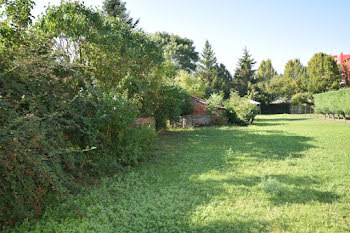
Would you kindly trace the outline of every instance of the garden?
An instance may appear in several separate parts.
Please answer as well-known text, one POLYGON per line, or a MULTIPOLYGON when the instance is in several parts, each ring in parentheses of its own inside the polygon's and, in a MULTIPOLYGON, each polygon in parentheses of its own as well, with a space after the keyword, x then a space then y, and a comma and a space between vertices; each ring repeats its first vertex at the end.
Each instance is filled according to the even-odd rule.
POLYGON ((283 74, 277 74, 270 59, 262 60, 255 70, 256 61, 246 47, 239 59, 233 74, 218 60, 210 43, 207 39, 201 53, 197 52, 194 41, 185 37, 165 32, 150 33, 143 30, 138 19, 132 18, 123 0, 106 0, 100 8, 89 7, 80 1, 62 1, 57 5, 49 5, 40 16, 35 17, 32 12, 36 2, 32 0, 0 0, 0 232, 286 232, 350 232, 349 139, 349 126, 345 124, 350 114, 349 76, 347 66, 340 65, 331 55, 320 52, 313 55, 306 66, 298 58, 287 61, 283 74), (316 114, 341 118, 344 122, 332 122, 314 118, 315 115, 279 115, 259 115, 261 105, 271 110, 274 102, 279 102, 289 111, 290 104, 316 110, 316 114), (198 112, 211 120, 205 127, 175 128, 185 116, 192 116, 198 112), (199 101, 201 105, 195 106, 193 100, 199 101))

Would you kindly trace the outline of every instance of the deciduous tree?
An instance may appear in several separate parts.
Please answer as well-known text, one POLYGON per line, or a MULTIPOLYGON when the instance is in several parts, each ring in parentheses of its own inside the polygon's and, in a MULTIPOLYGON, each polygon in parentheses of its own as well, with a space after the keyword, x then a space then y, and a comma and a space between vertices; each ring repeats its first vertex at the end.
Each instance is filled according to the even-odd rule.
POLYGON ((340 68, 333 57, 324 53, 317 53, 312 57, 308 63, 307 71, 309 76, 308 88, 309 92, 316 93, 327 92, 325 91, 335 90, 339 89, 342 79, 340 68))

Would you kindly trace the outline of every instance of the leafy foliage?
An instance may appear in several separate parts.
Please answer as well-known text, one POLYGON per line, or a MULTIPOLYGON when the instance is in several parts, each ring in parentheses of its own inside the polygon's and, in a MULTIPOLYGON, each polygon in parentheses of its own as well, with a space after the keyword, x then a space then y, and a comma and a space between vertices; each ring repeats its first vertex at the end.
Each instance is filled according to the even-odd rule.
POLYGON ((146 114, 164 122, 168 119, 174 120, 184 112, 189 110, 189 101, 188 94, 179 88, 169 86, 165 76, 173 68, 167 64, 158 45, 144 32, 134 30, 126 23, 117 18, 104 16, 98 12, 78 2, 64 2, 60 5, 49 7, 46 12, 34 26, 30 26, 30 14, 26 14, 32 6, 32 1, 6 1, 5 12, 9 17, 0 24, 5 25, 9 33, 2 33, 0 48, 0 200, 1 225, 11 224, 40 215, 47 199, 52 194, 60 194, 64 196, 81 187, 77 184, 91 176, 113 173, 122 166, 133 165, 146 158, 152 150, 155 133, 148 127, 135 125, 135 118, 146 114), (24 17, 21 21, 15 17, 24 17))
POLYGON ((197 66, 196 63, 199 58, 198 54, 195 50, 194 46, 193 41, 187 38, 183 38, 177 35, 171 34, 164 32, 158 32, 153 35, 152 38, 155 41, 161 46, 165 58, 173 61, 178 71, 179 70, 184 70, 190 73, 194 72, 197 66))
POLYGON ((218 110, 216 109, 220 106, 222 106, 223 102, 223 96, 216 93, 214 93, 207 99, 206 103, 206 106, 207 110, 208 110, 213 113, 214 112, 218 110))
POLYGON ((313 102, 313 97, 312 93, 306 92, 304 93, 298 93, 292 96, 291 100, 292 104, 297 105, 302 105, 309 104, 313 102))
POLYGON ((318 53, 313 56, 308 63, 307 71, 309 76, 308 88, 309 92, 316 93, 327 92, 325 91, 335 90, 339 89, 342 78, 340 71, 340 68, 333 57, 329 55, 322 53, 318 53))
POLYGON ((180 70, 177 74, 175 78, 175 83, 180 87, 184 89, 191 95, 204 98, 203 97, 205 96, 206 86, 202 81, 202 80, 196 77, 195 77, 186 71, 184 70, 180 70))
POLYGON ((297 93, 304 92, 308 91, 308 78, 306 70, 306 67, 304 67, 299 59, 294 59, 296 60, 289 60, 286 65, 283 77, 288 82, 290 91, 289 91, 288 95, 291 96, 297 93))
POLYGON ((192 111, 192 103, 188 94, 185 90, 179 87, 170 85, 163 85, 160 90, 158 94, 159 94, 158 100, 155 106, 154 105, 155 113, 156 129, 159 130, 166 128, 166 121, 170 119, 170 122, 175 122, 179 120, 181 115, 189 115, 192 111))
POLYGON ((277 75, 277 73, 273 66, 272 67, 272 63, 270 59, 266 59, 268 60, 263 60, 260 64, 258 70, 256 74, 256 78, 257 82, 266 81, 270 80, 277 75))
POLYGON ((332 91, 324 93, 316 94, 314 96, 314 100, 316 111, 323 114, 337 114, 341 115, 345 117, 345 116, 350 114, 350 104, 349 100, 350 96, 350 88, 345 88, 347 89, 341 89, 337 91, 332 91))
POLYGON ((253 123, 254 119, 258 113, 258 109, 256 105, 250 103, 248 97, 240 97, 238 93, 236 92, 231 92, 230 97, 230 98, 224 102, 224 105, 226 113, 227 118, 230 123, 234 123, 242 125, 249 125, 253 123))
POLYGON ((208 111, 212 118, 212 124, 215 125, 227 125, 228 121, 225 112, 222 108, 224 100, 223 95, 217 94, 218 93, 213 93, 206 101, 206 108, 208 111))

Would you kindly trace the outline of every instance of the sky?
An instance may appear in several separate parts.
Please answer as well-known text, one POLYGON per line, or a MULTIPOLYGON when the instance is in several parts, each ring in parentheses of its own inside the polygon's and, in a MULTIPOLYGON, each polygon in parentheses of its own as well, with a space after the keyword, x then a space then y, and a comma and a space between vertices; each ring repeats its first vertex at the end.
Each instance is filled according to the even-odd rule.
MULTIPOLYGON (((140 19, 140 27, 145 31, 151 33, 159 31, 164 31, 186 37, 194 41, 197 52, 201 52, 206 40, 210 42, 216 54, 218 62, 223 63, 233 73, 239 59, 243 53, 245 46, 257 62, 256 69, 262 60, 271 59, 273 66, 279 73, 283 73, 287 60, 299 58, 305 66, 314 53, 323 52, 333 55, 342 53, 350 54, 350 32, 347 20, 349 14, 350 0, 222 0, 215 1, 201 0, 126 0, 127 8, 130 12, 131 17, 140 19)), ((37 15, 44 11, 44 6, 58 4, 61 0, 52 0, 48 1, 36 0, 36 5, 32 14, 37 15)), ((101 8, 103 1, 84 0, 87 5, 101 8)))

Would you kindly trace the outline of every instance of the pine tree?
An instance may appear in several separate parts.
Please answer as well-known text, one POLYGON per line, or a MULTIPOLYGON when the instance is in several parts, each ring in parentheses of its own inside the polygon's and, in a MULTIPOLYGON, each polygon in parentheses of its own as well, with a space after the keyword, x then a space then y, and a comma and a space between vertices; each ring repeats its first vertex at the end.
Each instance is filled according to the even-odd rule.
POLYGON ((216 91, 218 93, 223 93, 225 99, 229 98, 230 92, 233 87, 233 82, 232 84, 233 78, 230 72, 226 69, 225 65, 220 63, 217 67, 217 75, 216 79, 214 79, 213 83, 213 87, 216 91))
POLYGON ((117 17, 121 19, 126 23, 128 24, 133 28, 134 28, 138 25, 139 21, 139 19, 137 19, 134 23, 134 19, 131 17, 130 16, 128 12, 127 13, 126 3, 120 0, 105 0, 105 1, 103 4, 103 8, 105 13, 110 17, 117 17))
POLYGON ((204 47, 203 51, 201 54, 201 60, 200 58, 197 74, 207 86, 213 88, 213 82, 217 77, 217 60, 214 52, 208 40, 207 40, 204 47))
POLYGON ((255 82, 255 78, 254 75, 256 71, 256 70, 253 69, 254 64, 257 64, 249 53, 249 52, 246 47, 243 52, 243 56, 239 59, 235 73, 234 77, 235 87, 241 96, 244 96, 248 94, 248 87, 252 85, 251 84, 255 82))

